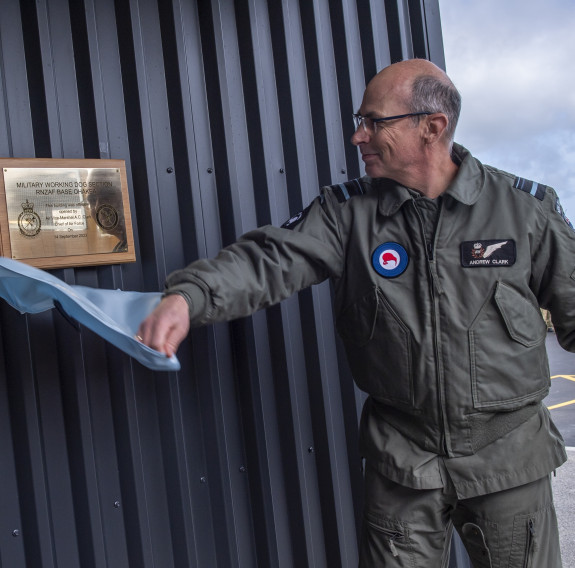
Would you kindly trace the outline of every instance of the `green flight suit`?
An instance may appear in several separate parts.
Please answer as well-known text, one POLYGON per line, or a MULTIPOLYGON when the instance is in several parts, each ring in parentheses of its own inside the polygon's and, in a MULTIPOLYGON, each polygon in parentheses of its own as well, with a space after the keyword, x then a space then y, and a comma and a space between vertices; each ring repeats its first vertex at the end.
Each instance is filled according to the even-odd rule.
POLYGON ((330 278, 334 284, 336 322, 357 385, 370 395, 364 408, 360 431, 361 452, 375 470, 393 482, 412 489, 433 490, 450 486, 459 500, 469 499, 528 484, 546 476, 566 460, 563 441, 541 402, 548 392, 550 381, 545 345, 546 327, 538 308, 550 310, 559 342, 566 350, 575 351, 575 235, 552 189, 481 164, 464 148, 455 144, 452 158, 460 166, 455 180, 440 198, 432 201, 388 179, 366 179, 323 188, 319 198, 280 228, 268 226, 251 231, 212 260, 199 260, 167 278, 167 294, 181 293, 188 301, 192 326, 241 317, 277 302, 306 287, 330 278))

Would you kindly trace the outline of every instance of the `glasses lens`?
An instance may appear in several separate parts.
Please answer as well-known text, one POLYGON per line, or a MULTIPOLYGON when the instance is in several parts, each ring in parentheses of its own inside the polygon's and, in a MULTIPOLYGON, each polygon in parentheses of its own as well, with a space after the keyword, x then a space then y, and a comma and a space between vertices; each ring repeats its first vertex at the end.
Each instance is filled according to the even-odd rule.
POLYGON ((361 125, 366 133, 370 132, 373 128, 373 124, 374 124, 370 118, 367 118, 360 115, 355 114, 353 115, 355 128, 357 130, 361 125))

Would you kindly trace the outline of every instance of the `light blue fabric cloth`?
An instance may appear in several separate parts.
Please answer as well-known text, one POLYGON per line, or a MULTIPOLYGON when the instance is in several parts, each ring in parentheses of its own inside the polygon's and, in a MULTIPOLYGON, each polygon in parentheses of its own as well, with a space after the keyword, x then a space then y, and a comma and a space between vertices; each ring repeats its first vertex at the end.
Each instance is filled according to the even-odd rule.
POLYGON ((0 258, 0 296, 16 309, 23 313, 39 313, 59 306, 69 317, 90 329, 150 369, 162 371, 175 371, 180 369, 180 364, 175 355, 171 358, 142 344, 135 337, 140 323, 157 305, 161 299, 161 293, 148 293, 114 290, 97 289, 78 285, 69 285, 47 272, 8 258, 0 258))

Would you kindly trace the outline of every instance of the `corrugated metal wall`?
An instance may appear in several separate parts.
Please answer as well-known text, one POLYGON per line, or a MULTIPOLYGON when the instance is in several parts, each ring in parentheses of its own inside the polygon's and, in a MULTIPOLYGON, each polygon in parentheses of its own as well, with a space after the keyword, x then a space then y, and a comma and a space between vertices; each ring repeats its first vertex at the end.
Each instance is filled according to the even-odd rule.
MULTIPOLYGON (((57 311, 25 317, 0 301, 0 566, 9 568, 184 567, 351 567, 357 564, 356 537, 361 505, 361 474, 356 442, 360 398, 351 382, 333 330, 329 285, 321 285, 251 318, 195 331, 178 352, 183 368, 178 374, 152 373, 87 330, 76 331, 57 311)), ((53 271, 69 284, 151 291, 161 289, 167 273, 197 258, 212 255, 243 232, 263 223, 279 224, 312 200, 321 184, 343 181, 361 174, 357 152, 348 141, 352 133, 351 113, 359 106, 366 80, 391 61, 418 55, 444 65, 437 0, 0 0, 0 157, 115 158, 126 159, 138 262, 134 264, 53 271)))

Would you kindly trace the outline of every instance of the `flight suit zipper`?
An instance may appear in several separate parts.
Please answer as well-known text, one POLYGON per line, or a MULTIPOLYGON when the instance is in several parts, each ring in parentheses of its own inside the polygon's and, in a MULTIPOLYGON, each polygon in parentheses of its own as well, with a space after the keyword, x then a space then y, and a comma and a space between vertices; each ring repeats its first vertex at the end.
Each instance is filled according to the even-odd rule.
POLYGON ((426 253, 432 311, 433 345, 434 345, 436 376, 437 378, 437 395, 439 415, 439 420, 442 430, 442 437, 441 444, 446 455, 451 455, 451 448, 449 432, 445 408, 446 408, 444 384, 442 366, 442 356, 439 323, 439 304, 437 296, 441 289, 435 270, 435 257, 434 253, 442 219, 443 209, 442 203, 438 205, 439 210, 435 230, 433 237, 433 242, 426 238, 424 223, 422 217, 414 200, 412 200, 419 224, 422 239, 426 253))

